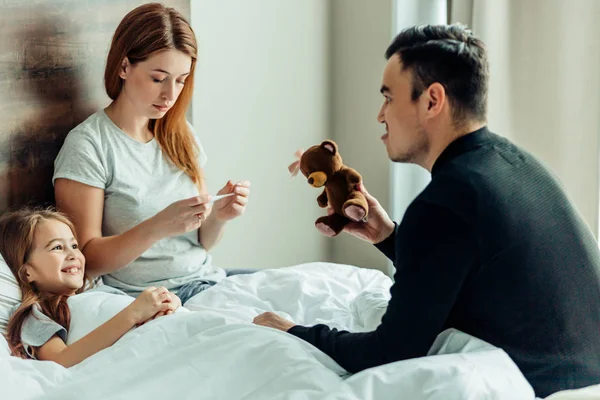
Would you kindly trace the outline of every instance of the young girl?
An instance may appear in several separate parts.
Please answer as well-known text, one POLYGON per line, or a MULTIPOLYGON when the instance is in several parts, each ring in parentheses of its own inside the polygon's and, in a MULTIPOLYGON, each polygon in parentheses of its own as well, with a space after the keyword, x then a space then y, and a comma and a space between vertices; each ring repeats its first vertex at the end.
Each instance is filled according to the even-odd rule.
POLYGON ((227 222, 243 214, 248 200, 250 182, 226 183, 218 194, 233 194, 212 204, 204 186, 203 169, 206 159, 197 136, 185 117, 191 99, 197 55, 197 43, 193 30, 183 16, 174 9, 155 3, 140 5, 127 14, 116 29, 108 54, 104 78, 106 91, 112 101, 108 107, 92 115, 69 133, 56 159, 53 179, 57 207, 71 218, 76 228, 82 250, 88 261, 88 270, 95 275, 103 277, 104 283, 136 297, 148 285, 164 286, 178 295, 184 301, 228 275, 226 271, 213 265, 208 251, 221 239, 227 222))
MULTIPOLYGON (((69 298, 82 292, 87 279, 85 273, 85 259, 79 248, 72 223, 63 214, 54 211, 25 209, 4 214, 0 219, 0 253, 17 279, 22 293, 22 301, 9 320, 7 340, 13 355, 21 357, 55 361, 65 367, 69 367, 110 346, 131 329, 157 316, 171 313, 181 305, 179 298, 164 288, 149 287, 125 308, 111 319, 81 339, 67 346, 67 336, 70 323, 69 298)), ((123 295, 124 293, 113 288, 101 286, 90 290, 101 290, 123 295)))

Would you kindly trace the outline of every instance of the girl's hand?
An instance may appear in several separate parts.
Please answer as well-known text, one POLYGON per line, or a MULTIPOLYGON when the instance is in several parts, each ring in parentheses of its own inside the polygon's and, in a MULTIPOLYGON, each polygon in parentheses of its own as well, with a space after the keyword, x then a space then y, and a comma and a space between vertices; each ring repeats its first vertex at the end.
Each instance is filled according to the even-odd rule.
POLYGON ((229 180, 222 189, 218 191, 217 195, 232 193, 236 195, 218 200, 214 203, 212 212, 216 215, 213 216, 218 220, 224 222, 228 221, 240 216, 245 212, 248 201, 248 197, 250 192, 250 181, 244 181, 234 184, 229 180))
POLYGON ((163 287, 147 287, 128 307, 129 311, 135 325, 140 325, 155 317, 158 314, 162 312, 166 312, 170 310, 174 311, 173 307, 172 298, 173 294, 163 287))
POLYGON ((179 297, 173 293, 168 291, 169 299, 167 302, 169 303, 169 309, 165 311, 162 311, 156 314, 152 319, 156 319, 157 318, 165 315, 169 315, 175 312, 182 305, 179 297))

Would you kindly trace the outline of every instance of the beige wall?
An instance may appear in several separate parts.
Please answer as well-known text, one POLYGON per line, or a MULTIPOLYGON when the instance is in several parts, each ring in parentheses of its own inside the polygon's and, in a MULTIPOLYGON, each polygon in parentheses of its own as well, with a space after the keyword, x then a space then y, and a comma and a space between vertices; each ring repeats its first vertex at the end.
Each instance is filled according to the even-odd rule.
POLYGON ((200 58, 193 109, 194 124, 199 132, 209 158, 206 171, 209 188, 213 192, 228 179, 251 179, 254 186, 246 216, 231 224, 223 240, 213 252, 216 264, 227 267, 278 267, 313 260, 328 260, 388 271, 389 261, 372 246, 345 234, 333 239, 322 237, 313 226, 314 219, 325 213, 315 205, 318 192, 298 179, 290 181, 286 168, 295 149, 309 146, 329 137, 338 142, 344 161, 363 175, 366 187, 390 211, 390 164, 380 138, 384 128, 375 120, 382 100, 379 90, 385 61, 384 53, 393 36, 393 0, 332 0, 284 1, 272 0, 205 0, 192 3, 192 24, 200 41, 200 58), (264 153, 257 157, 260 148, 264 153))
POLYGON ((286 169, 296 149, 317 143, 327 136, 329 123, 328 3, 320 0, 284 1, 276 0, 193 0, 191 21, 199 42, 200 57, 196 77, 196 87, 193 108, 193 120, 209 158, 206 170, 208 186, 212 194, 229 180, 249 179, 252 183, 251 200, 245 215, 230 224, 222 241, 212 252, 216 264, 225 267, 277 267, 328 258, 327 242, 314 228, 313 222, 322 212, 316 205, 317 194, 300 181, 290 179, 286 169))

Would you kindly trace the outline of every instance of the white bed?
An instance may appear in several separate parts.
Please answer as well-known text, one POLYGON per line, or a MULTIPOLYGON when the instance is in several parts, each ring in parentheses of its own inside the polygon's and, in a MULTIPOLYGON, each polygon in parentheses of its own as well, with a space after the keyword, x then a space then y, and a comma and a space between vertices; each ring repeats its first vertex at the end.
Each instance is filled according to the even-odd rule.
MULTIPOLYGON (((391 281, 380 272, 327 263, 313 263, 231 277, 214 287, 192 298, 180 312, 151 322, 131 331, 114 345, 70 369, 65 369, 54 363, 19 359, 8 355, 5 342, 0 342, 0 399, 292 399, 429 399, 487 399, 534 400, 533 391, 514 364, 503 351, 457 331, 445 331, 438 339, 427 357, 393 363, 350 375, 325 354, 289 334, 251 324, 252 318, 265 311, 276 311, 300 324, 324 323, 353 331, 366 331, 376 327, 386 308, 391 281)), ((74 317, 68 341, 74 341, 110 317, 131 300, 125 297, 91 293, 79 296, 72 311, 74 317)), ((581 399, 600 398, 600 386, 595 388, 592 396, 581 399)), ((578 397, 550 397, 557 400, 574 399, 578 397)))

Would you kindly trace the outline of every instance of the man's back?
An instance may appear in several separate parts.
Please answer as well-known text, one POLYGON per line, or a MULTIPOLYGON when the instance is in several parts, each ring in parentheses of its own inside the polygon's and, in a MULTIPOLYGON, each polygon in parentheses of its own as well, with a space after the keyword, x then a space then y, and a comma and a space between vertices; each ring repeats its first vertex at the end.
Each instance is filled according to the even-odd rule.
POLYGON ((477 242, 475 260, 469 270, 446 324, 478 337, 507 351, 533 386, 538 396, 544 396, 561 389, 582 387, 600 382, 600 254, 596 240, 568 199, 556 178, 530 155, 484 128, 457 140, 444 151, 433 167, 431 183, 415 201, 438 205, 451 210, 470 227, 477 242))

